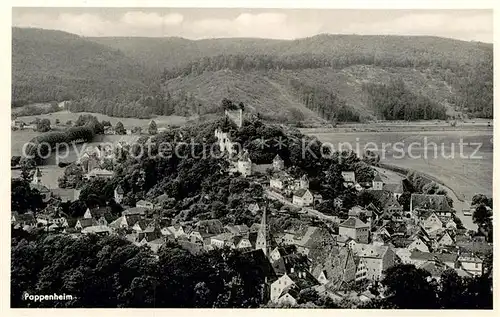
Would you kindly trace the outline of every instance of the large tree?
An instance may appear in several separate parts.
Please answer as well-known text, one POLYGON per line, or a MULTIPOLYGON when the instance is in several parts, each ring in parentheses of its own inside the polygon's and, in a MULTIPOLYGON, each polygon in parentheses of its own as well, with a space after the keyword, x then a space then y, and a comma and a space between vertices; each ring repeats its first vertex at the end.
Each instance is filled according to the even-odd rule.
POLYGON ((427 271, 417 268, 413 265, 407 264, 398 264, 386 270, 385 276, 381 282, 386 287, 386 295, 389 302, 401 309, 433 309, 438 307, 437 295, 435 286, 427 281, 430 275, 427 271))
POLYGON ((11 180, 11 210, 20 213, 24 213, 28 211, 36 212, 44 208, 45 204, 38 190, 31 188, 29 182, 25 180, 15 178, 11 180))
POLYGON ((152 119, 149 125, 148 130, 148 131, 150 135, 156 135, 158 133, 158 129, 155 121, 153 120, 152 119))
POLYGON ((123 123, 120 121, 116 123, 115 128, 115 133, 119 135, 125 135, 126 133, 126 129, 124 127, 123 123))

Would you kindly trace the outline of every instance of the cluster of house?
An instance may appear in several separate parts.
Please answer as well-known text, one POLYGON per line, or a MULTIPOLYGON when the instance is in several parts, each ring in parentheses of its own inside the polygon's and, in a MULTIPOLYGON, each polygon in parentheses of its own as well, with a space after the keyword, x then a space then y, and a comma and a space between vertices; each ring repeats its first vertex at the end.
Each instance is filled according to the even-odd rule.
MULTIPOLYGON (((64 232, 77 236, 81 234, 121 235, 136 245, 147 245, 155 252, 168 241, 176 242, 183 248, 194 254, 221 248, 237 249, 258 259, 266 278, 268 300, 274 303, 296 305, 300 291, 312 289, 335 300, 350 299, 368 302, 376 296, 369 291, 356 292, 352 290, 354 284, 365 281, 369 283, 382 280, 385 270, 398 263, 410 263, 429 272, 437 281, 446 269, 454 269, 461 276, 474 276, 483 274, 483 260, 481 255, 493 247, 483 239, 469 236, 466 230, 457 228, 453 212, 445 195, 411 194, 409 211, 404 211, 398 200, 403 192, 403 184, 385 184, 378 174, 370 184, 357 184, 354 172, 343 171, 344 186, 352 186, 358 190, 369 190, 380 203, 379 208, 372 203, 367 206, 355 206, 349 210, 347 217, 338 223, 338 233, 333 233, 328 227, 307 225, 295 226, 282 232, 270 232, 266 207, 261 208, 258 204, 250 204, 247 209, 254 215, 262 213, 261 222, 251 225, 223 225, 219 219, 203 220, 173 224, 165 219, 154 217, 152 211, 160 207, 148 201, 138 201, 135 207, 125 209, 119 217, 113 216, 109 207, 87 209, 83 217, 76 219, 61 217, 57 209, 34 216, 30 214, 12 214, 12 223, 23 228, 42 223, 49 231, 64 232)), ((307 174, 295 180, 286 173, 284 161, 277 155, 273 161, 269 187, 278 193, 292 197, 292 204, 301 207, 313 206, 322 200, 321 196, 310 191, 307 174)), ((246 151, 241 151, 233 168, 244 176, 252 175, 252 163, 246 151)), ((215 133, 222 151, 231 152, 233 148, 228 134, 216 129, 215 133)), ((122 204, 124 192, 119 185, 114 192, 114 200, 122 204)), ((94 154, 88 156, 89 161, 102 158, 102 148, 94 154)), ((40 175, 38 169, 32 184, 40 184, 40 175)), ((235 120, 241 124, 241 110, 235 120)))
POLYGON ((40 169, 36 168, 33 174, 32 179, 30 183, 30 188, 38 190, 42 198, 43 202, 50 204, 51 199, 57 199, 63 202, 74 201, 78 199, 80 194, 80 190, 74 189, 50 188, 45 185, 42 180, 42 173, 40 169))
MULTIPOLYGON (((459 229, 454 219, 454 212, 445 195, 411 194, 410 211, 404 211, 398 200, 403 191, 403 186, 398 184, 384 184, 379 175, 369 187, 365 185, 362 190, 369 190, 380 203, 380 209, 373 204, 364 207, 356 206, 349 210, 347 219, 338 224, 338 235, 332 235, 333 243, 324 243, 324 239, 316 237, 310 241, 321 245, 319 258, 314 255, 307 247, 304 251, 304 243, 294 237, 293 233, 286 233, 280 237, 278 249, 287 269, 270 286, 270 300, 276 303, 296 305, 299 292, 308 288, 314 288, 318 293, 336 300, 347 298, 353 300, 368 301, 375 297, 369 290, 359 293, 352 291, 352 283, 363 281, 379 281, 383 278, 385 270, 398 263, 412 264, 430 273, 430 279, 439 280, 443 272, 448 269, 454 269, 459 276, 468 277, 481 275, 484 271, 484 255, 492 250, 492 245, 486 242, 484 238, 471 236, 466 229, 459 229), (295 251, 292 253, 282 245, 293 245, 295 251), (306 255, 305 259, 296 254, 306 255)), ((300 181, 282 177, 271 177, 271 187, 283 191, 289 186, 300 185, 300 181)), ((345 186, 357 186, 352 172, 343 172, 345 186)), ((316 231, 310 226, 305 232, 302 239, 306 239, 316 231)), ((274 261, 278 258, 274 256, 269 260, 274 261)), ((277 175, 284 176, 279 171, 277 175)))
MULTIPOLYGON (((263 213, 261 223, 256 223, 249 227, 245 225, 224 225, 217 219, 203 220, 193 223, 172 224, 152 216, 154 209, 160 207, 148 201, 138 201, 136 206, 123 211, 120 217, 113 217, 109 207, 88 209, 82 218, 70 219, 63 218, 55 207, 51 213, 45 212, 35 217, 31 214, 12 214, 12 223, 18 226, 35 226, 40 223, 50 231, 61 232, 77 236, 81 234, 120 235, 137 245, 147 245, 155 252, 168 241, 172 241, 195 254, 215 249, 228 247, 252 254, 259 253, 269 267, 266 274, 269 300, 275 303, 297 304, 298 295, 302 290, 313 288, 320 294, 336 300, 347 298, 368 301, 375 296, 368 291, 357 293, 351 290, 353 283, 379 281, 383 278, 385 270, 397 263, 410 263, 429 272, 437 281, 446 269, 455 269, 460 276, 480 275, 483 271, 483 261, 477 249, 491 250, 491 245, 477 237, 470 237, 465 230, 458 229, 453 217, 453 211, 444 195, 411 194, 410 211, 403 213, 401 206, 394 205, 395 193, 387 192, 379 197, 384 203, 380 209, 372 204, 364 207, 356 206, 350 209, 347 218, 338 224, 338 234, 333 234, 327 227, 307 225, 292 228, 282 232, 270 232, 265 209, 254 203, 248 206, 248 212, 254 214, 263 213)), ((122 203, 124 191, 119 185, 114 192, 115 202, 122 203)), ((307 188, 307 178, 300 178, 297 186, 307 188)), ((283 167, 277 160, 276 168, 283 167)))
POLYGON ((313 193, 309 188, 309 179, 305 173, 300 179, 296 179, 289 175, 284 169, 284 160, 278 155, 276 155, 272 164, 272 173, 270 177, 269 184, 270 189, 281 195, 288 197, 292 196, 292 203, 299 207, 313 206, 322 202, 322 196, 318 193, 313 193))

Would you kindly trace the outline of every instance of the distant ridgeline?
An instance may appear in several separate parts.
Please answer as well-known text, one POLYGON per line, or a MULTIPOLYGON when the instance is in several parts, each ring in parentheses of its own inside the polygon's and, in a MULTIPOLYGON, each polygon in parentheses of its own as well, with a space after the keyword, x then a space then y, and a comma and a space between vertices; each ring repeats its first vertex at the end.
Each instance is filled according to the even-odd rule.
POLYGON ((321 35, 290 41, 247 39, 219 39, 199 41, 149 38, 137 46, 134 38, 117 38, 91 39, 59 31, 12 28, 12 108, 33 103, 72 100, 68 107, 71 112, 87 111, 101 113, 111 116, 149 118, 155 115, 200 115, 218 112, 218 101, 226 96, 252 105, 252 109, 271 119, 282 116, 285 121, 306 121, 311 118, 329 122, 358 121, 368 118, 420 120, 445 118, 448 108, 477 117, 493 118, 493 49, 491 44, 468 42, 432 37, 321 35))

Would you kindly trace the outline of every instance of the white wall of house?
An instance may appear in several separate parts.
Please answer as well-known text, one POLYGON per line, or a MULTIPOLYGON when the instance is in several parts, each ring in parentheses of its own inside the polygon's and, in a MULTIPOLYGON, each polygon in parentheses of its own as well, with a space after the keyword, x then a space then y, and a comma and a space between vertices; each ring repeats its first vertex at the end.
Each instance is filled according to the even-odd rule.
POLYGON ((277 303, 283 290, 284 289, 289 286, 293 284, 295 284, 287 274, 285 274, 279 278, 274 282, 271 285, 270 296, 270 300, 273 302, 277 303))
POLYGON ((270 187, 273 188, 281 190, 283 189, 284 185, 282 180, 278 178, 271 178, 270 181, 270 187))

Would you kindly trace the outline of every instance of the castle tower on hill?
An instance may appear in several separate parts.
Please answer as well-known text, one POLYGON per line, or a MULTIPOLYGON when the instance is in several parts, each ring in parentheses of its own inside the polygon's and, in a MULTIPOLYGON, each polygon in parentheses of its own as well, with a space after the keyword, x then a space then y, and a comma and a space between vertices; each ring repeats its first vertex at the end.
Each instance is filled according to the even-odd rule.
POLYGON ((240 108, 236 110, 225 110, 225 116, 231 120, 236 124, 238 128, 241 128, 243 124, 243 110, 244 109, 240 108))

